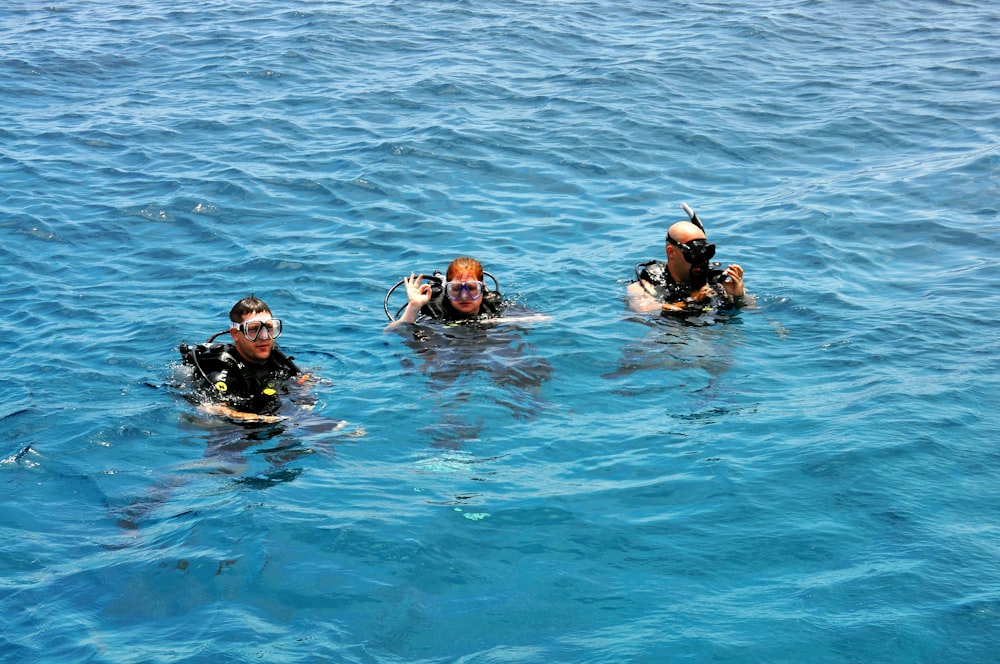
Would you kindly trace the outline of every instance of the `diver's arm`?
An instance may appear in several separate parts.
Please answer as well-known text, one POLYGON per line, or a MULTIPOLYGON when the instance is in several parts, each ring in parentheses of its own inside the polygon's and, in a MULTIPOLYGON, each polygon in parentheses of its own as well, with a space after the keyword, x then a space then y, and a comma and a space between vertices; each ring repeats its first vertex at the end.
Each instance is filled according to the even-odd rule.
POLYGON ((633 311, 642 313, 646 313, 660 310, 662 306, 658 300, 649 294, 641 281, 637 281, 627 285, 628 306, 633 311))
POLYGON ((422 307, 420 304, 409 301, 403 313, 397 322, 406 323, 415 323, 422 307))
POLYGON ((477 323, 481 325, 493 325, 514 324, 548 322, 554 318, 550 315, 536 312, 520 304, 504 303, 496 314, 491 316, 484 316, 477 319, 477 323))
POLYGON ((223 404, 218 403, 199 405, 199 409, 209 414, 216 415, 220 415, 240 420, 247 421, 265 422, 270 423, 281 421, 286 418, 281 416, 273 415, 264 415, 238 411, 223 404))
POLYGON ((249 412, 240 411, 227 405, 224 394, 244 393, 246 387, 244 379, 237 373, 231 374, 226 370, 212 372, 205 375, 206 385, 203 385, 200 391, 204 398, 198 407, 200 411, 213 415, 219 415, 242 421, 267 422, 276 422, 286 418, 272 415, 265 415, 249 412))
POLYGON ((719 288, 711 284, 706 284, 701 287, 691 292, 686 298, 676 301, 662 304, 662 312, 681 312, 690 313, 703 311, 707 305, 710 305, 713 298, 725 297, 728 301, 729 296, 719 288))
POLYGON ((313 410, 318 403, 318 399, 311 389, 312 385, 320 383, 320 379, 312 374, 299 371, 301 372, 285 381, 285 386, 287 390, 286 396, 287 400, 300 410, 313 410))
POLYGON ((405 324, 410 324, 415 323, 421 308, 420 306, 414 306, 413 303, 409 303, 400 318, 389 323, 383 330, 383 332, 389 332, 405 324))
POLYGON ((666 303, 659 304, 661 312, 682 312, 686 311, 692 302, 684 301, 678 301, 680 302, 666 303))
POLYGON ((384 328, 384 331, 389 331, 404 323, 415 323, 420 312, 423 306, 429 303, 431 299, 432 291, 430 284, 421 284, 424 275, 415 275, 411 272, 411 276, 403 280, 405 286, 408 299, 408 303, 403 313, 400 318, 392 322, 384 328))

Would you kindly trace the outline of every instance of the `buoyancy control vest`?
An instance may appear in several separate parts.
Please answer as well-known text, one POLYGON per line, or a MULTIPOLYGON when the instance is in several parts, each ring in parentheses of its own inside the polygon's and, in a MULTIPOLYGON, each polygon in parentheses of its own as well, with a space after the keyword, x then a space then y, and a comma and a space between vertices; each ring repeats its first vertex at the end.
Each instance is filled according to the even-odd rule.
POLYGON ((208 342, 194 345, 181 344, 179 350, 184 363, 194 367, 194 376, 199 393, 214 401, 222 402, 239 411, 263 414, 274 412, 280 404, 279 391, 287 380, 301 373, 290 357, 286 356, 276 344, 264 363, 250 363, 242 359, 232 344, 208 342))
MULTIPOLYGON (((663 261, 652 260, 636 265, 635 270, 636 278, 646 291, 662 303, 674 303, 683 301, 690 297, 692 290, 692 284, 677 282, 672 276, 669 271, 667 262, 663 261)), ((718 285, 723 273, 720 262, 713 262, 708 265, 707 276, 707 283, 713 286, 714 290, 719 291, 718 285)))

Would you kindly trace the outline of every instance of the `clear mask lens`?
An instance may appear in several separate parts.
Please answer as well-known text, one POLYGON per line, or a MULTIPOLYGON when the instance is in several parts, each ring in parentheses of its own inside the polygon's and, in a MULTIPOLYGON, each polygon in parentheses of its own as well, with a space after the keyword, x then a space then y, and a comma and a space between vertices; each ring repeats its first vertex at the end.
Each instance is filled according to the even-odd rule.
POLYGON ((266 328, 266 333, 269 338, 274 339, 278 338, 281 334, 282 330, 282 323, 280 319, 273 318, 268 320, 254 320, 241 323, 236 327, 244 334, 248 340, 253 341, 257 340, 262 333, 266 328))

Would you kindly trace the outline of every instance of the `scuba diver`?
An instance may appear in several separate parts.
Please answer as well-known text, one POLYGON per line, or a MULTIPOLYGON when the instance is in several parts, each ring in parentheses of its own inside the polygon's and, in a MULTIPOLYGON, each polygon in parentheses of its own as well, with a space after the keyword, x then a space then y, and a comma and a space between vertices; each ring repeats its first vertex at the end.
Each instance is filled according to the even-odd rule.
POLYGON ((292 387, 300 386, 309 378, 280 349, 274 341, 282 334, 282 321, 273 316, 268 306, 261 300, 252 295, 237 302, 230 311, 230 328, 214 334, 206 343, 192 346, 181 344, 179 349, 184 363, 193 367, 197 393, 207 402, 200 406, 206 412, 242 420, 272 422, 285 419, 275 414, 280 406, 280 394, 287 394, 292 387), (234 343, 212 343, 215 339, 229 331, 234 343))
POLYGON ((391 323, 385 329, 390 330, 404 323, 414 323, 423 318, 429 318, 450 323, 484 320, 499 317, 505 307, 498 283, 494 276, 485 272, 478 260, 468 257, 459 257, 452 261, 443 277, 437 271, 423 283, 424 275, 413 274, 394 285, 386 295, 384 306, 391 323), (408 303, 397 312, 395 318, 389 311, 389 298, 399 285, 405 285, 408 303), (486 275, 493 281, 494 290, 488 289, 484 281, 486 275))
POLYGON ((498 409, 510 409, 517 421, 533 417, 543 408, 541 385, 551 377, 552 368, 524 338, 524 330, 517 324, 549 320, 548 316, 537 314, 503 298, 496 277, 484 271, 478 259, 458 257, 448 266, 446 276, 437 271, 430 277, 414 273, 395 284, 385 296, 384 307, 389 322, 384 331, 397 331, 404 339, 403 343, 414 352, 414 359, 401 359, 407 370, 415 369, 428 378, 429 396, 422 407, 441 418, 425 429, 433 440, 433 445, 453 449, 479 436, 485 421, 496 426, 498 409), (405 285, 407 302, 397 308, 389 303, 393 292, 405 285), (492 290, 485 285, 487 277, 492 283, 492 290))
POLYGON ((666 236, 667 261, 648 261, 635 266, 636 280, 627 286, 628 308, 638 312, 660 312, 701 313, 708 310, 738 308, 746 306, 742 266, 733 263, 722 269, 720 263, 711 261, 717 247, 707 241, 704 227, 695 212, 683 202, 682 206, 691 221, 679 221, 671 225, 666 236))

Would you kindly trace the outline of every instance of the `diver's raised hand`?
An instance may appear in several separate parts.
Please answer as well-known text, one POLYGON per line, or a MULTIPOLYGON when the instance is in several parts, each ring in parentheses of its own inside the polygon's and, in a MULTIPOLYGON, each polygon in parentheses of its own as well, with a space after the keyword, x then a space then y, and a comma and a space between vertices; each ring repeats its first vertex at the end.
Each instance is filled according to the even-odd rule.
POLYGON ((423 275, 416 275, 411 273, 410 277, 403 279, 409 304, 417 307, 418 309, 430 302, 432 290, 430 284, 422 283, 423 275))
POLYGON ((743 268, 737 264, 730 264, 724 272, 725 277, 721 282, 722 287, 730 298, 734 299, 744 296, 743 268))

